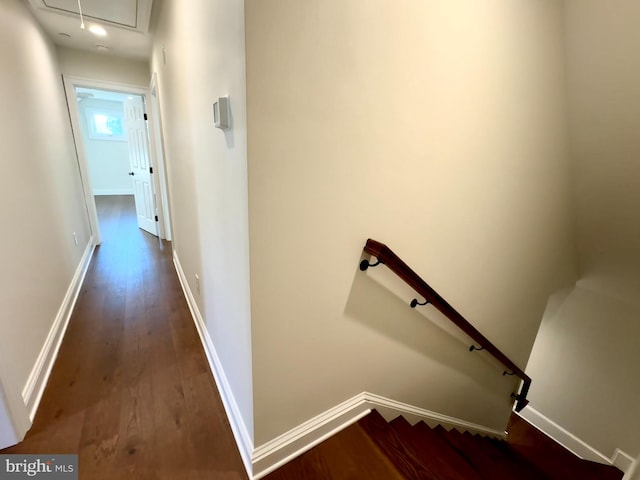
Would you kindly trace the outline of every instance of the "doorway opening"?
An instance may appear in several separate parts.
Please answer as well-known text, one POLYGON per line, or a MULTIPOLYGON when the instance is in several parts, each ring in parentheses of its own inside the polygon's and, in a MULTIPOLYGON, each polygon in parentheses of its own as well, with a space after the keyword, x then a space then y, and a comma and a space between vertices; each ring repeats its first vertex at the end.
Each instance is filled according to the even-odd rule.
POLYGON ((124 201, 134 203, 138 228, 163 239, 170 239, 168 213, 165 209, 167 192, 164 175, 160 176, 160 172, 164 173, 164 162, 157 162, 158 148, 152 116, 148 113, 149 98, 147 88, 121 85, 69 77, 65 77, 65 87, 78 156, 79 166, 85 192, 85 200, 95 242, 100 245, 102 238, 97 204, 107 204, 110 197, 122 196, 124 201))

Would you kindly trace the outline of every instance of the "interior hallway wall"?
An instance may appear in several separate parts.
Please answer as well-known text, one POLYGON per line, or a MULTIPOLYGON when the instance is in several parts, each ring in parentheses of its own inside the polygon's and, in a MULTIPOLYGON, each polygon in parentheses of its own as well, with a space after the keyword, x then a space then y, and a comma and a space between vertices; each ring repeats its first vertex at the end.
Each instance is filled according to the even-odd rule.
POLYGON ((23 2, 16 0, 6 0, 0 10, 0 95, 0 141, 3 151, 3 173, 0 177, 0 216, 4 233, 0 239, 0 250, 4 253, 3 266, 0 272, 0 365, 5 365, 1 379, 7 400, 17 417, 24 412, 21 395, 64 299, 68 288, 90 238, 89 225, 55 48, 39 27, 23 2), (74 244, 73 232, 77 234, 78 246, 74 244))
POLYGON ((640 224, 637 213, 640 202, 640 142, 637 135, 640 130, 640 109, 637 104, 640 93, 640 58, 636 48, 640 40, 640 3, 633 0, 566 0, 568 87, 570 105, 571 145, 576 191, 578 237, 582 274, 593 288, 617 296, 634 300, 640 291, 640 224))
POLYGON ((148 87, 150 82, 149 63, 144 61, 117 57, 57 46, 60 69, 63 74, 73 76, 126 84, 144 87, 148 87))
POLYGON ((640 399, 640 380, 634 367, 640 363, 637 341, 640 336, 640 302, 630 303, 581 286, 580 281, 559 307, 544 318, 527 368, 528 373, 535 379, 531 392, 531 406, 548 418, 607 457, 613 458, 617 448, 634 457, 640 452, 640 417, 636 412, 640 399))
POLYGON ((157 73, 171 200, 173 247, 204 320, 206 330, 214 345, 250 441, 253 436, 253 415, 249 281, 245 68, 244 39, 244 3, 233 0, 192 0, 186 9, 182 0, 168 0, 155 5, 153 22, 155 36, 152 59, 152 71, 157 73), (221 95, 230 97, 231 127, 225 131, 214 127, 213 104, 221 95))
POLYGON ((576 288, 558 312, 544 320, 527 368, 536 379, 531 390, 531 405, 542 414, 606 456, 611 457, 617 447, 633 457, 640 453, 640 417, 636 411, 640 399, 640 385, 635 366, 640 364, 640 350, 636 347, 640 331, 640 223, 637 218, 640 201, 640 107, 640 56, 636 53, 640 39, 640 3, 633 0, 566 0, 566 50, 572 168, 575 188, 576 220, 581 276, 576 288))
POLYGON ((416 312, 406 306, 412 294, 385 277, 384 266, 362 275, 356 267, 368 236, 388 244, 483 333, 522 368, 526 363, 550 292, 575 281, 575 258, 565 102, 563 8, 558 1, 463 0, 403 1, 310 0, 246 0, 249 192, 255 439, 259 445, 360 392, 367 391, 498 429, 506 425, 513 382, 504 380, 501 368, 482 355, 468 354, 469 340, 461 341, 439 327, 430 307, 416 312))

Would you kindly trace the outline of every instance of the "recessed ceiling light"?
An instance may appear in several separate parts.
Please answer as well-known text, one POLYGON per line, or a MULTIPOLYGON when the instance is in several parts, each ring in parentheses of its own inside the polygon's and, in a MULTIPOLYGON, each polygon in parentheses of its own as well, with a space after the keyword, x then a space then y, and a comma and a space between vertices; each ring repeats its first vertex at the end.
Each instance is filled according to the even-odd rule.
POLYGON ((89 31, 95 35, 100 36, 106 36, 107 34, 106 30, 101 26, 99 25, 94 25, 96 24, 89 26, 89 31))

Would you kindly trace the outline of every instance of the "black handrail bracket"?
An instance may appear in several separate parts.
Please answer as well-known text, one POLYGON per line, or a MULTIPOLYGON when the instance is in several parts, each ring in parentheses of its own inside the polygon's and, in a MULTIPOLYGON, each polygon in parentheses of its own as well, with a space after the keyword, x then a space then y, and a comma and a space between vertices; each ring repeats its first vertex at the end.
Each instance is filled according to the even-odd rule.
POLYGON ((522 385, 519 393, 513 393, 512 397, 516 400, 515 409, 518 413, 529 404, 527 396, 531 382, 531 378, 473 326, 441 296, 390 249, 385 244, 368 238, 363 252, 377 258, 377 262, 372 264, 366 259, 361 261, 360 270, 364 271, 371 267, 381 264, 385 265, 426 300, 422 305, 415 299, 410 304, 412 308, 416 306, 430 304, 437 309, 474 341, 479 347, 472 345, 469 350, 474 351, 485 350, 503 364, 507 369, 503 375, 515 375, 522 379, 522 385))

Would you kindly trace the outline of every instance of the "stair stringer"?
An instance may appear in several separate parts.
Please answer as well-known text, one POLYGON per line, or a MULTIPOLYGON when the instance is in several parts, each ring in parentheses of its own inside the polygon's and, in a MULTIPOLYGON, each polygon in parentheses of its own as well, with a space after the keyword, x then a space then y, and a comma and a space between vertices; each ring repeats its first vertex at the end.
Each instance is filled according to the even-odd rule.
POLYGON ((367 401, 371 409, 376 409, 388 422, 400 415, 404 417, 412 426, 423 420, 429 427, 434 428, 439 424, 448 430, 455 428, 462 432, 466 432, 499 439, 504 440, 507 436, 506 432, 494 429, 460 419, 435 412, 393 400, 375 394, 364 392, 367 397, 367 401))
POLYGON ((370 392, 363 392, 335 406, 254 449, 252 456, 253 479, 258 480, 356 422, 375 409, 388 421, 398 416, 403 416, 409 423, 414 424, 423 421, 433 428, 437 425, 441 425, 448 430, 455 428, 461 431, 501 439, 506 439, 506 432, 501 431, 397 401, 370 392))

